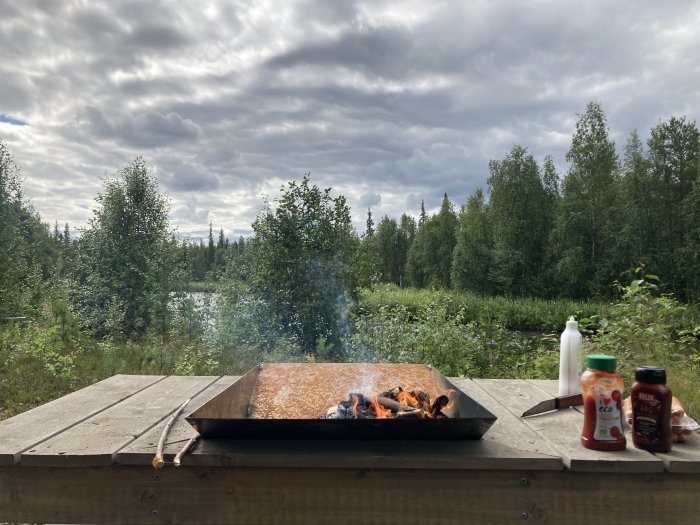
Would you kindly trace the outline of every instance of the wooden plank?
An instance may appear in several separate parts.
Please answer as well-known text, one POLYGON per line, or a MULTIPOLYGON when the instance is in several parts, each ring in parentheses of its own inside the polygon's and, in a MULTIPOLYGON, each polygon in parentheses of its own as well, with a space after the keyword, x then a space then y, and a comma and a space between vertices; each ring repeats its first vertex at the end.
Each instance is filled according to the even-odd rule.
POLYGON ((208 440, 201 441, 196 450, 185 458, 182 466, 217 466, 243 468, 265 468, 392 469, 428 470, 432 469, 463 470, 490 469, 494 470, 527 469, 531 468, 546 469, 561 468, 561 459, 531 452, 526 455, 508 446, 484 440, 463 441, 421 440, 390 441, 294 440, 208 440))
POLYGON ((697 496, 697 489, 700 483, 700 476, 692 474, 648 473, 587 473, 571 471, 536 473, 530 480, 530 498, 527 523, 581 525, 593 523, 613 513, 623 523, 668 524, 674 523, 691 524, 697 523, 700 512, 700 500, 697 496))
POLYGON ((527 489, 519 484, 526 471, 417 471, 334 469, 289 469, 165 468, 155 473, 152 468, 113 466, 106 468, 48 468, 12 467, 16 472, 9 475, 0 468, 0 483, 12 482, 12 490, 0 496, 0 518, 17 523, 75 523, 132 524, 187 523, 210 524, 286 524, 331 523, 339 525, 353 525, 359 523, 422 525, 485 523, 493 524, 518 522, 527 504, 527 489))
MULTIPOLYGON (((583 414, 571 408, 520 419, 529 425, 562 454, 565 466, 571 470, 593 472, 660 472, 664 470, 663 462, 650 453, 628 446, 625 451, 605 452, 586 449, 580 444, 580 436, 583 424, 583 414)), ((477 380, 475 381, 494 397, 501 400, 511 413, 518 417, 526 410, 541 401, 551 398, 551 395, 532 384, 522 380, 477 380)))
POLYGON ((500 402, 490 395, 480 386, 475 382, 469 379, 451 379, 452 383, 466 394, 497 416, 497 420, 483 437, 484 440, 495 444, 504 445, 513 450, 516 457, 523 459, 530 457, 533 459, 531 466, 526 468, 534 469, 563 468, 563 461, 561 455, 545 440, 513 414, 500 402), (546 460, 541 456, 545 455, 546 460))
MULTIPOLYGON (((671 452, 667 453, 656 453, 655 455, 664 462, 665 469, 672 472, 700 473, 700 436, 693 434, 685 443, 673 443, 671 452)), ((530 380, 531 383, 552 395, 557 395, 558 391, 558 385, 557 381, 545 380, 530 380)), ((626 434, 629 446, 633 446, 629 430, 626 434)), ((582 406, 579 411, 582 411, 582 406)))
POLYGON ((611 508, 620 516, 646 523, 696 523, 700 510, 700 499, 697 494, 700 476, 695 474, 638 474, 586 473, 567 471, 477 471, 349 469, 293 469, 165 468, 155 473, 150 467, 113 466, 100 468, 72 468, 12 467, 0 468, 0 499, 0 520, 16 523, 76 523, 133 524, 188 523, 211 524, 283 524, 332 523, 341 525, 358 523, 397 524, 505 524, 522 523, 588 525, 594 516, 608 516, 611 508))
MULTIPOLYGON (((241 376, 223 376, 193 398, 184 411, 182 417, 178 418, 170 429, 164 449, 164 457, 167 462, 171 462, 173 458, 190 438, 195 430, 184 418, 189 414, 195 411, 212 398, 236 382, 241 376)), ((115 459, 115 463, 135 465, 150 465, 163 430, 169 418, 167 418, 118 452, 115 459)))
POLYGON ((187 399, 193 397, 219 378, 218 377, 170 376, 120 403, 72 427, 22 454, 20 460, 21 464, 29 466, 99 466, 111 464, 116 453, 174 412, 187 399))
POLYGON ((21 453, 73 426, 107 409, 163 379, 166 376, 141 376, 117 375, 67 395, 9 419, 0 422, 0 465, 9 465, 19 461, 21 453))

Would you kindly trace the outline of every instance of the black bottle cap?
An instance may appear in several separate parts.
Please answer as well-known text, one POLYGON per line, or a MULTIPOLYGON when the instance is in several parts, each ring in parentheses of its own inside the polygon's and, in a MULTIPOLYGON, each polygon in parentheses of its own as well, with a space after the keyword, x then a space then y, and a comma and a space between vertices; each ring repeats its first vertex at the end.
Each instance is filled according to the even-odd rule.
POLYGON ((639 382, 654 384, 666 384, 666 372, 664 368, 647 366, 636 367, 635 376, 635 380, 639 382))

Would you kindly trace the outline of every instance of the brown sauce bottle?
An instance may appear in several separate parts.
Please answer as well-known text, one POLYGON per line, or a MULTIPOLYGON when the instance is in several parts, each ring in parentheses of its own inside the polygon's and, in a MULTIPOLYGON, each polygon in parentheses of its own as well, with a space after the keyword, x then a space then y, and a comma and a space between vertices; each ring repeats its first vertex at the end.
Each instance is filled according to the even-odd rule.
POLYGON ((671 413, 672 393, 666 385, 666 373, 664 368, 643 366, 637 368, 635 372, 635 382, 631 390, 632 415, 632 436, 634 445, 638 448, 654 452, 669 452, 671 448, 671 413))

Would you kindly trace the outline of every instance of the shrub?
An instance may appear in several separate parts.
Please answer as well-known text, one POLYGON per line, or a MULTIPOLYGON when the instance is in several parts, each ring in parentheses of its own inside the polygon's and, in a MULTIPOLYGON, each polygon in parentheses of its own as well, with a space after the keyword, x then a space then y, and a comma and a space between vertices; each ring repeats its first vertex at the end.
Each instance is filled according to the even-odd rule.
POLYGON ((450 313, 454 306, 448 302, 435 301, 418 310, 411 310, 407 305, 385 305, 372 312, 361 311, 355 315, 356 332, 351 341, 351 354, 354 361, 414 362, 432 364, 444 374, 450 376, 489 377, 493 378, 522 377, 532 367, 533 360, 539 357, 538 341, 506 329, 496 323, 478 323, 464 320, 464 311, 460 310, 455 316, 450 313))
POLYGON ((658 278, 653 275, 647 275, 624 286, 617 282, 616 287, 621 294, 621 299, 610 308, 607 314, 595 320, 600 328, 592 339, 594 351, 618 356, 620 371, 629 387, 634 382, 634 370, 636 366, 649 365, 661 366, 667 369, 668 383, 674 395, 680 399, 689 413, 700 414, 700 391, 698 381, 698 368, 700 364, 700 349, 698 345, 700 330, 696 311, 680 303, 670 295, 659 292, 658 278))
POLYGON ((608 310, 605 304, 588 301, 556 300, 549 300, 533 298, 485 297, 473 293, 409 288, 399 288, 394 285, 379 285, 371 289, 365 289, 360 292, 359 314, 375 311, 382 306, 405 306, 412 315, 417 314, 433 301, 448 304, 448 313, 454 317, 461 312, 460 317, 465 322, 494 323, 511 330, 547 332, 561 331, 570 315, 589 318, 608 310))

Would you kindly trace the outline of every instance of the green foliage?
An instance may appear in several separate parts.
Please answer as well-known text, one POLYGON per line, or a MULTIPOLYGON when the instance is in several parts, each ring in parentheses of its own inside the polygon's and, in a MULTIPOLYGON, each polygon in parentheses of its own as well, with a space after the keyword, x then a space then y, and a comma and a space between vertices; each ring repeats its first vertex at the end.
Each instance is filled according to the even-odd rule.
MULTIPOLYGON (((670 386, 676 396, 680 398, 690 412, 697 414, 700 409, 700 394, 698 388, 698 381, 700 365, 700 348, 697 341, 700 336, 700 317, 697 311, 681 304, 670 295, 659 292, 658 278, 654 275, 648 275, 635 279, 628 285, 615 284, 622 298, 603 316, 598 321, 599 330, 593 337, 594 351, 615 355, 619 360, 619 367, 627 385, 631 385, 634 379, 634 368, 641 365, 653 365, 667 368, 670 386)), ((643 274, 643 269, 637 269, 638 276, 643 274)))
POLYGON ((359 361, 408 362, 433 364, 444 374, 453 376, 488 377, 497 378, 518 377, 531 367, 532 360, 537 357, 536 344, 530 339, 495 324, 483 324, 466 321, 462 310, 453 315, 449 313, 455 307, 442 300, 429 303, 417 311, 411 311, 404 305, 384 305, 369 313, 362 309, 355 319, 356 331, 352 339, 353 357, 359 361))
POLYGON ((452 282, 455 289, 459 291, 468 291, 485 294, 491 292, 491 285, 489 281, 489 271, 492 266, 493 256, 493 235, 491 222, 488 216, 488 210, 482 189, 478 188, 469 198, 467 203, 459 215, 459 224, 457 234, 457 241, 453 255, 452 272, 452 282))
POLYGON ((35 316, 39 314, 42 301, 47 292, 46 280, 50 278, 54 272, 55 261, 58 248, 49 234, 47 226, 41 223, 40 218, 25 200, 22 194, 20 172, 4 142, 0 141, 0 318, 18 316, 35 316))
POLYGON ((556 267, 557 282, 567 297, 609 296, 609 284, 618 275, 613 258, 617 227, 619 226, 618 187, 617 173, 618 163, 614 142, 609 138, 607 120, 599 103, 589 101, 585 112, 578 120, 570 149, 566 157, 570 164, 569 174, 564 181, 557 221, 552 240, 558 247, 559 257, 556 267))
POLYGON ((693 211, 696 207, 697 194, 693 194, 693 188, 697 185, 700 172, 700 132, 694 122, 689 122, 685 118, 672 118, 665 122, 661 122, 651 130, 651 136, 648 141, 649 163, 653 185, 650 189, 654 192, 653 203, 655 207, 653 220, 650 224, 655 242, 650 251, 648 267, 659 271, 663 279, 679 297, 686 298, 689 280, 692 294, 696 288, 698 266, 692 255, 697 245, 697 216, 693 211))
POLYGON ((652 176, 649 163, 644 150, 642 142, 636 130, 632 131, 625 147, 621 176, 621 196, 625 199, 626 205, 621 210, 623 218, 619 238, 616 257, 628 263, 643 261, 648 269, 653 272, 659 271, 661 267, 656 267, 652 255, 656 249, 658 221, 657 216, 661 207, 660 198, 660 189, 658 183, 652 176))
POLYGON ((380 262, 377 247, 377 242, 374 235, 370 236, 365 235, 357 244, 353 257, 351 266, 352 270, 352 283, 353 295, 361 288, 371 287, 375 283, 380 281, 380 262))
POLYGON ((374 239, 377 256, 381 282, 392 283, 400 286, 405 283, 405 273, 408 251, 415 235, 416 228, 415 221, 411 218, 404 214, 399 225, 395 219, 384 216, 377 227, 374 239))
POLYGON ((449 315, 454 317, 461 311, 460 318, 467 322, 476 322, 482 324, 496 324, 511 330, 550 332, 560 331, 570 315, 589 318, 595 314, 608 311, 606 304, 587 301, 553 300, 530 298, 486 297, 467 292, 457 292, 444 290, 434 291, 409 288, 400 289, 387 284, 361 291, 359 303, 356 307, 362 315, 368 315, 379 310, 382 306, 393 307, 404 307, 412 315, 417 315, 433 302, 445 304, 449 315))
POLYGON ((440 211, 424 221, 415 234, 414 240, 408 252, 406 270, 408 281, 411 285, 421 287, 429 286, 447 288, 450 284, 453 251, 456 243, 457 217, 452 204, 445 193, 440 211))
POLYGON ((105 190, 96 199, 99 205, 87 229, 76 243, 76 263, 70 290, 70 300, 85 328, 97 335, 143 336, 151 325, 163 336, 168 332, 168 308, 172 292, 181 289, 186 281, 182 261, 178 259, 178 247, 169 230, 167 215, 169 202, 158 192, 157 182, 140 157, 119 171, 119 177, 105 180, 105 190))
POLYGON ((700 303, 700 178, 694 184, 691 192, 682 204, 682 211, 685 228, 685 242, 677 250, 676 257, 679 262, 685 281, 685 295, 688 300, 696 304, 700 303))
POLYGON ((213 375, 217 373, 220 365, 217 353, 211 349, 198 347, 194 344, 183 352, 180 359, 175 364, 174 369, 174 373, 180 375, 213 375))
POLYGON ((550 231, 551 203, 544 188, 537 164, 532 156, 521 146, 515 146, 503 161, 491 161, 489 167, 491 175, 488 180, 490 191, 489 215, 493 234, 493 263, 489 271, 489 279, 497 293, 517 296, 542 295, 542 272, 546 241, 550 231))
POLYGON ((329 189, 322 190, 311 184, 307 173, 300 184, 292 181, 283 189, 273 208, 270 204, 258 217, 253 225, 255 236, 249 248, 251 252, 249 259, 251 293, 265 309, 265 317, 306 351, 312 352, 320 335, 337 348, 347 328, 344 322, 343 299, 350 292, 351 276, 350 263, 357 244, 352 226, 349 209, 343 196, 331 197, 329 189))
POLYGON ((26 322, 0 325, 0 410, 0 419, 7 417, 53 398, 70 392, 79 385, 80 372, 77 362, 84 350, 84 339, 76 329, 74 321, 61 303, 54 310, 48 304, 39 321, 30 320, 26 322))

